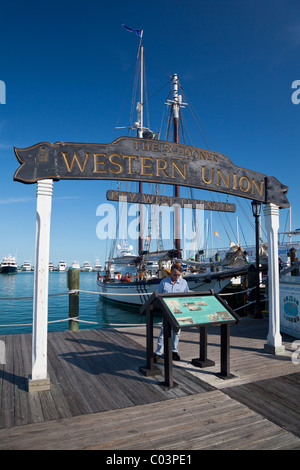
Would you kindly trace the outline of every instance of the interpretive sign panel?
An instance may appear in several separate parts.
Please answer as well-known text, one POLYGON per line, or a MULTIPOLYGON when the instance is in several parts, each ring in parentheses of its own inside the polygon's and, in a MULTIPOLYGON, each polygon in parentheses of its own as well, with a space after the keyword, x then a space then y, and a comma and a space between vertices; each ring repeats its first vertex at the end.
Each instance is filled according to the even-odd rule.
POLYGON ((153 362, 153 309, 160 309, 163 317, 164 339, 165 384, 169 387, 173 387, 172 356, 172 329, 177 330, 189 327, 198 327, 200 332, 200 343, 199 358, 192 359, 193 366, 202 367, 211 367, 216 364, 207 358, 207 330, 209 325, 219 325, 221 336, 221 373, 216 375, 223 379, 226 379, 234 377, 230 373, 230 324, 239 322, 240 318, 228 304, 224 302, 222 298, 212 290, 200 294, 196 292, 190 292, 178 294, 159 294, 155 291, 142 307, 139 313, 143 314, 146 313, 147 319, 147 366, 139 369, 144 375, 154 375, 158 372, 153 362))
POLYGON ((196 326, 214 323, 221 323, 231 321, 236 321, 236 319, 229 311, 224 309, 224 307, 218 299, 214 295, 208 296, 198 296, 185 298, 185 297, 164 298, 163 300, 173 315, 179 326, 196 326))
POLYGON ((237 315, 223 300, 223 299, 212 291, 200 295, 196 295, 192 293, 178 294, 164 294, 160 299, 164 311, 168 316, 173 328, 177 329, 187 327, 229 323, 238 321, 240 319, 237 315))

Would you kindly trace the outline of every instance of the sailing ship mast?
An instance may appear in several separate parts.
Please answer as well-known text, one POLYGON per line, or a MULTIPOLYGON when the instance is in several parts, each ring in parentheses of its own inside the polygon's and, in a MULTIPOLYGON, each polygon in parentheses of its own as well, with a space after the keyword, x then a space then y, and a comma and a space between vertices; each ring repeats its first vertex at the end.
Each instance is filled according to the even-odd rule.
MULTIPOLYGON (((140 55, 141 53, 140 60, 140 101, 137 105, 138 115, 138 121, 137 138, 143 138, 143 57, 144 49, 142 45, 140 47, 140 55)), ((142 231, 143 223, 143 216, 142 203, 139 206, 139 228, 138 251, 139 255, 143 250, 143 235, 142 231)), ((139 194, 143 194, 143 183, 139 181, 139 194)))
MULTIPOLYGON (((179 144, 179 113, 180 107, 178 91, 178 79, 177 74, 173 74, 173 116, 174 142, 179 144)), ((180 208, 176 206, 175 210, 174 231, 174 235, 175 241, 174 239, 175 248, 177 252, 177 257, 181 259, 180 226, 180 208)), ((174 189, 174 197, 180 197, 180 186, 175 184, 174 189)))
MULTIPOLYGON (((172 78, 173 99, 171 100, 168 99, 166 104, 170 105, 172 106, 173 122, 173 140, 175 143, 179 143, 179 116, 180 108, 188 103, 182 103, 181 96, 178 92, 179 88, 179 82, 177 74, 174 74, 172 78)), ((181 247, 180 214, 180 207, 175 207, 174 228, 174 246, 177 253, 177 258, 181 258, 181 247)), ((180 185, 174 185, 174 197, 180 197, 180 185)))
MULTIPOLYGON (((172 104, 173 124, 173 140, 175 143, 179 143, 179 115, 181 104, 181 97, 178 92, 179 86, 179 82, 177 74, 174 74, 172 78, 173 100, 167 100, 167 104, 172 104)), ((138 115, 138 122, 137 137, 144 138, 143 117, 143 46, 140 46, 140 52, 141 56, 140 61, 140 101, 137 105, 138 115)), ((180 207, 175 207, 174 216, 174 245, 176 252, 176 257, 181 259, 181 233, 180 229, 181 221, 181 216, 180 207)), ((142 205, 140 205, 139 211, 140 215, 139 228, 139 254, 143 249, 142 224, 142 205)), ((174 185, 174 197, 180 197, 180 185, 174 185)), ((142 182, 139 182, 139 193, 142 194, 143 190, 143 186, 142 182)))
MULTIPOLYGON (((172 107, 173 121, 173 140, 175 143, 179 143, 179 114, 182 104, 187 104, 181 102, 181 96, 178 92, 179 88, 179 82, 177 74, 174 74, 172 78, 173 100, 168 99, 166 104, 171 105, 172 107)), ((140 99, 137 105, 137 122, 133 125, 137 132, 137 137, 143 139, 144 137, 143 110, 144 106, 143 97, 143 90, 144 56, 144 48, 140 40, 140 43, 137 58, 140 54, 140 99)), ((180 228, 181 222, 181 216, 180 207, 175 207, 174 216, 174 246, 177 258, 181 258, 181 232, 180 228)), ((139 255, 143 250, 143 216, 142 203, 139 206, 139 227, 138 250, 139 255)), ((174 197, 180 197, 180 185, 174 185, 174 197)), ((139 181, 139 186, 138 190, 139 194, 143 194, 143 183, 139 181)), ((151 130, 149 134, 152 134, 151 130)))

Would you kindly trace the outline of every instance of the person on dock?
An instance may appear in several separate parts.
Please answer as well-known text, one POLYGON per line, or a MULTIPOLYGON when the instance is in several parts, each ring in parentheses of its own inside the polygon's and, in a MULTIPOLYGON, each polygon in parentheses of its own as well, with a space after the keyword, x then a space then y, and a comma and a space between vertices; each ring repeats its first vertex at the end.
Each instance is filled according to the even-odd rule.
MULTIPOLYGON (((179 264, 173 264, 171 268, 171 274, 169 277, 162 279, 157 289, 157 293, 177 293, 188 292, 189 290, 187 282, 181 277, 182 269, 179 264)), ((180 357, 178 353, 178 345, 180 337, 180 330, 177 332, 173 330, 172 335, 172 358, 176 361, 180 361, 180 357)), ((163 325, 162 325, 159 337, 157 343, 157 348, 154 354, 154 362, 157 362, 163 353, 164 346, 163 325)))

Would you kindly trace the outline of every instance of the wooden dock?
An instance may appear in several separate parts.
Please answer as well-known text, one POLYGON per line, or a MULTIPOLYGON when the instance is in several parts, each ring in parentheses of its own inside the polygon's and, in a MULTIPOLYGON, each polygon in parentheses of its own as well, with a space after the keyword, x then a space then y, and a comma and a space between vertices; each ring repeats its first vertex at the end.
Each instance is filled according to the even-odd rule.
MULTIPOLYGON (((214 367, 203 369, 195 368, 190 361, 199 355, 199 333, 197 329, 182 330, 179 350, 182 360, 174 365, 174 381, 179 385, 168 391, 162 384, 164 376, 146 377, 139 372, 139 367, 146 364, 145 346, 146 342, 145 327, 128 327, 124 329, 81 330, 77 332, 53 332, 48 334, 48 368, 51 381, 51 391, 27 393, 27 378, 31 371, 31 334, 0 336, 6 347, 6 365, 0 365, 0 449, 73 449, 138 450, 257 449, 300 449, 300 365, 292 363, 293 338, 282 335, 286 349, 284 356, 274 356, 263 352, 267 334, 267 319, 244 318, 240 325, 231 326, 231 372, 235 377, 225 381, 217 377, 220 367, 220 338, 218 326, 210 328, 208 338, 208 357, 217 363, 214 367)), ((155 336, 159 334, 159 327, 155 327, 155 336)))

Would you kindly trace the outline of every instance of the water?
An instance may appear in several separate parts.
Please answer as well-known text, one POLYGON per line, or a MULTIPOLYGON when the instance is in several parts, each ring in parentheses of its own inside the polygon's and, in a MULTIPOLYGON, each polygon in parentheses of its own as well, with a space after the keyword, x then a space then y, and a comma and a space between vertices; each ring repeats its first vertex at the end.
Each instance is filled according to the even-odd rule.
MULTIPOLYGON (((0 335, 9 334, 32 332, 33 304, 33 298, 34 272, 20 272, 16 274, 0 274, 0 335), (14 300, 21 297, 32 297, 27 299, 14 300), (4 298, 9 298, 9 300, 1 300, 4 298), (23 326, 16 326, 21 323, 23 326)), ((112 327, 116 325, 145 324, 145 317, 140 315, 138 307, 130 306, 124 306, 120 304, 101 299, 99 295, 95 294, 79 293, 79 319, 96 323, 98 324, 94 324, 79 322, 79 329, 94 328, 103 328, 112 327)), ((56 323, 49 323, 53 321, 67 319, 69 310, 69 296, 65 295, 50 297, 51 294, 67 293, 67 273, 62 273, 55 271, 49 273, 48 330, 53 331, 66 330, 69 326, 68 320, 56 323)), ((96 272, 80 272, 80 289, 96 292, 96 272)))

